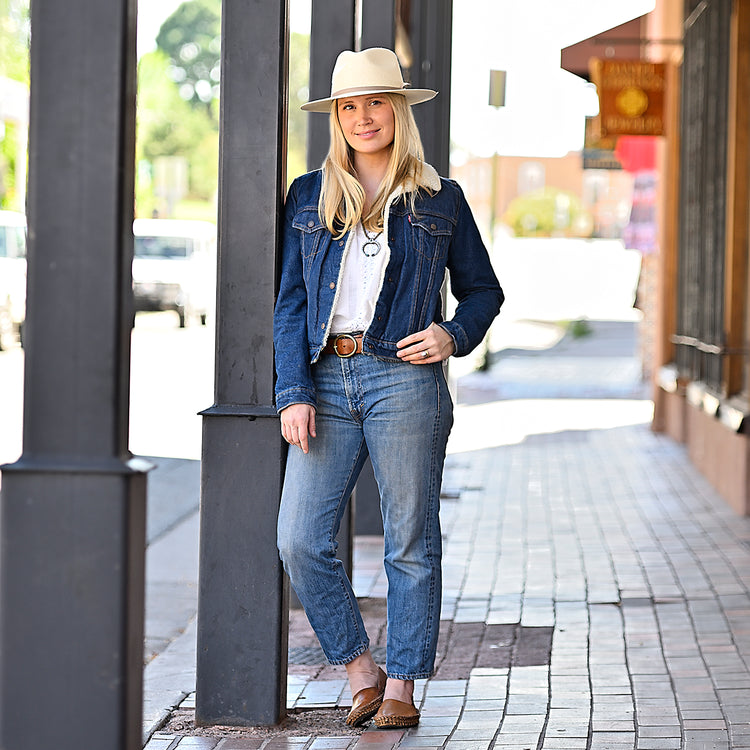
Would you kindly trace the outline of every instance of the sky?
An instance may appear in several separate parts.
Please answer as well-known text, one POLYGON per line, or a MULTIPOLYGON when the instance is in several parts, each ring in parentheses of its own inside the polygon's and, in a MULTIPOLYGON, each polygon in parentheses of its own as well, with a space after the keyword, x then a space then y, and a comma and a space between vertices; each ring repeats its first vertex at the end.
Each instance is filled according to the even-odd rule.
MULTIPOLYGON (((562 156, 583 146, 585 114, 596 114, 597 103, 592 86, 560 68, 560 49, 648 12, 654 8, 655 0, 477 0, 454 2, 453 36, 451 137, 459 148, 480 156, 488 156, 494 153, 529 157, 562 156), (506 105, 498 110, 488 104, 489 76, 492 69, 507 70, 506 105)), ((138 4, 138 55, 155 48, 154 40, 162 23, 183 0, 141 0, 138 4)), ((310 32, 310 0, 290 0, 290 25, 293 31, 310 32)))
POLYGON ((558 156, 583 147, 585 114, 597 114, 598 104, 593 88, 584 81, 560 68, 561 49, 653 10, 656 0, 463 0, 454 4, 451 109, 451 138, 477 155, 558 156), (507 71, 505 106, 497 110, 488 104, 489 72, 493 69, 507 71))

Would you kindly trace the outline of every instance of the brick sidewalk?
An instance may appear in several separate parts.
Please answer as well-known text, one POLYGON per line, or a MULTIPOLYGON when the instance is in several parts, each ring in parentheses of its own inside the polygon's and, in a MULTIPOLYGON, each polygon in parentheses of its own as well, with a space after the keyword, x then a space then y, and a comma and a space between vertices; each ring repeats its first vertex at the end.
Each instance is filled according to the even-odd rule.
MULTIPOLYGON (((294 737, 281 732, 267 740, 154 734, 147 750, 324 750, 406 748, 572 750, 750 748, 750 519, 738 518, 693 468, 682 447, 629 420, 603 430, 582 426, 556 431, 539 412, 553 413, 560 402, 507 402, 485 412, 485 434, 508 433, 502 415, 527 413, 522 437, 497 441, 494 447, 453 453, 448 459, 442 513, 445 542, 442 622, 436 675, 416 687, 423 717, 418 728, 402 732, 349 732, 343 724, 324 736, 294 737)), ((307 623, 293 612, 290 645, 289 708, 345 708, 349 700, 342 668, 325 667, 307 623)), ((385 589, 379 541, 360 537, 356 549, 354 585, 372 625, 376 655, 383 644, 383 601, 385 589)), ((614 401, 588 402, 604 413, 614 401)), ((632 402, 619 402, 618 415, 632 402)))

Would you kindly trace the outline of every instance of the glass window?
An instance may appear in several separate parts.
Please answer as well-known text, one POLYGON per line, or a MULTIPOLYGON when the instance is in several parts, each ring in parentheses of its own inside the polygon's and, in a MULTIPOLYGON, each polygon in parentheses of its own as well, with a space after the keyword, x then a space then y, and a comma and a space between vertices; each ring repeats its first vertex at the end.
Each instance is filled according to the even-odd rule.
POLYGON ((16 257, 22 258, 26 258, 26 233, 24 227, 19 226, 14 228, 15 232, 15 251, 16 257))
POLYGON ((172 237, 150 236, 135 236, 134 254, 136 258, 159 258, 163 259, 186 258, 192 252, 193 246, 193 242, 190 238, 172 237))

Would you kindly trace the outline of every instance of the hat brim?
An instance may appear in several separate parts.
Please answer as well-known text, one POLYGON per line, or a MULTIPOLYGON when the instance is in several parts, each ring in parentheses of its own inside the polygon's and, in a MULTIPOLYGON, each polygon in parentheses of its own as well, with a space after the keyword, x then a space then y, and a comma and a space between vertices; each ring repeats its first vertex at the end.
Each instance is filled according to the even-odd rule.
MULTIPOLYGON (((385 90, 381 88, 375 88, 371 90, 357 91, 356 96, 384 93, 397 94, 405 97, 408 104, 412 105, 428 101, 434 98, 438 92, 433 90, 425 89, 419 89, 385 90)), ((329 113, 333 102, 339 98, 343 98, 347 94, 323 99, 314 100, 301 105, 301 109, 306 111, 313 112, 329 113)))

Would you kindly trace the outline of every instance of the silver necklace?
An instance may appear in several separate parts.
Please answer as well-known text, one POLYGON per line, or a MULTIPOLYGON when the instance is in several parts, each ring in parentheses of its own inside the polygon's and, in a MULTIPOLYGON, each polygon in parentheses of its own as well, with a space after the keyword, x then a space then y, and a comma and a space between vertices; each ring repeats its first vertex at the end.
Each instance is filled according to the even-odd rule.
POLYGON ((382 233, 382 230, 373 236, 371 237, 362 223, 362 229, 365 235, 367 241, 362 245, 361 250, 366 257, 374 257, 380 252, 381 246, 377 239, 382 233), (375 248, 368 251, 368 247, 375 248))

